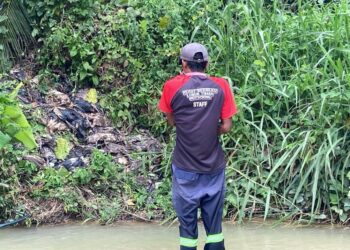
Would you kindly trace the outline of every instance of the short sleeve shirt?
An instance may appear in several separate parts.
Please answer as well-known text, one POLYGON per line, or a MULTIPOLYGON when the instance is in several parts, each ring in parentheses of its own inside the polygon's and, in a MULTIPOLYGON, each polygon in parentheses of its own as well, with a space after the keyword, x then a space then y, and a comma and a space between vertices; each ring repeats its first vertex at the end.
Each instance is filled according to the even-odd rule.
POLYGON ((177 167, 184 170, 197 173, 214 173, 224 168, 226 164, 223 151, 219 142, 218 130, 220 120, 229 119, 237 113, 237 109, 232 91, 228 83, 225 79, 217 77, 210 77, 201 73, 194 73, 190 74, 181 74, 167 81, 164 85, 162 95, 158 106, 161 111, 165 113, 173 113, 176 127, 176 143, 173 155, 173 164, 177 167))

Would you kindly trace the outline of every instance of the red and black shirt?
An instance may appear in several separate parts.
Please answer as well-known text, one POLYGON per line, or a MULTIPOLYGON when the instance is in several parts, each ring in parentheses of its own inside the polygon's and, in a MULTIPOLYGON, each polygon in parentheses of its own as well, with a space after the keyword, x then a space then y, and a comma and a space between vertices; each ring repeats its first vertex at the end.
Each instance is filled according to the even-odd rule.
POLYGON ((178 168, 192 172, 199 173, 213 173, 225 168, 226 163, 224 158, 224 154, 219 141, 218 133, 219 121, 224 119, 228 119, 235 115, 237 111, 233 94, 228 83, 225 79, 216 77, 210 77, 201 73, 191 73, 189 74, 181 74, 169 80, 165 83, 159 105, 159 109, 165 113, 173 113, 176 127, 176 145, 173 154, 173 164, 178 168))

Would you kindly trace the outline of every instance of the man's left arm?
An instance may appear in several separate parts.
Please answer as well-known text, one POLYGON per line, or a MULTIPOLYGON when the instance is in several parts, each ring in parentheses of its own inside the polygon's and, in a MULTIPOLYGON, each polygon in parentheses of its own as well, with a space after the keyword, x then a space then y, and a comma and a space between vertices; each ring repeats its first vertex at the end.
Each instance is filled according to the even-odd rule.
POLYGON ((223 119, 221 122, 219 129, 219 134, 222 135, 220 134, 225 134, 229 132, 231 130, 232 126, 232 119, 231 117, 227 119, 223 119))

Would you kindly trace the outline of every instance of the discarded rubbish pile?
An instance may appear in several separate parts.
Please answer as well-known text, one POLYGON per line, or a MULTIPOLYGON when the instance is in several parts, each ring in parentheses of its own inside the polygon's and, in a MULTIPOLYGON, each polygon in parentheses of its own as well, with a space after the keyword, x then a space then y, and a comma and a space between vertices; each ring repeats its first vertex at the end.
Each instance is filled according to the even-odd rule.
MULTIPOLYGON (((35 109, 40 109, 41 117, 37 120, 46 127, 47 133, 36 139, 39 145, 39 154, 35 155, 26 155, 25 159, 34 163, 40 167, 48 166, 56 168, 64 167, 71 172, 75 168, 88 166, 91 154, 93 149, 98 149, 104 152, 111 154, 116 162, 125 166, 129 169, 136 169, 140 163, 139 161, 131 158, 129 153, 136 152, 145 152, 159 154, 163 148, 160 142, 156 139, 146 130, 138 130, 136 135, 131 135, 112 127, 111 123, 106 117, 103 111, 99 106, 97 102, 97 94, 95 89, 84 89, 79 91, 74 95, 69 95, 60 91, 52 89, 45 96, 41 96, 38 91, 30 88, 24 88, 20 93, 19 97, 24 103, 29 104, 35 109), (74 134, 74 138, 67 139, 71 133, 74 134)), ((14 76, 21 76, 19 80, 23 80, 25 73, 13 71, 14 76)), ((66 86, 62 86, 63 90, 69 91, 66 86)), ((37 81, 35 77, 31 81, 37 81)), ((160 162, 155 160, 155 164, 160 162)))
MULTIPOLYGON (((18 187, 14 196, 5 189, 5 194, 9 197, 11 213, 1 215, 7 225, 14 220, 17 210, 25 212, 30 215, 30 221, 37 223, 59 223, 73 219, 91 219, 106 222, 135 218, 147 221, 151 218, 162 218, 164 210, 159 205, 157 197, 163 206, 165 198, 161 194, 169 194, 168 184, 164 180, 164 174, 161 167, 163 145, 146 130, 138 129, 131 133, 125 132, 115 128, 97 101, 97 94, 95 89, 83 89, 76 92, 66 79, 60 79, 61 84, 54 89, 39 91, 40 85, 38 79, 32 71, 21 68, 12 71, 10 76, 0 78, 0 84, 4 83, 16 86, 20 81, 24 83, 17 96, 24 105, 23 111, 31 125, 36 128, 34 133, 38 148, 29 154, 24 152, 17 157, 37 165, 35 169, 23 164, 25 171, 20 170, 7 188, 18 187), (148 214, 151 209, 152 215, 148 214), (102 155, 99 151, 106 153, 102 155)), ((19 144, 15 144, 15 150, 20 150, 19 144)), ((6 176, 11 181, 12 177, 6 176)))

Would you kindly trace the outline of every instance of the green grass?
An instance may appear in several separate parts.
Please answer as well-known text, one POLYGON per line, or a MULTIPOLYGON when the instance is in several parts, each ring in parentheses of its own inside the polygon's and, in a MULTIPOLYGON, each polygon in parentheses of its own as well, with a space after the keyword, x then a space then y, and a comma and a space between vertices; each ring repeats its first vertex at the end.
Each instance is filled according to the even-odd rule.
POLYGON ((348 35, 349 5, 345 0, 338 4, 319 6, 311 4, 300 5, 298 12, 291 12, 277 1, 267 9, 261 7, 264 1, 237 1, 225 7, 221 20, 218 24, 208 24, 213 36, 209 45, 214 53, 220 55, 214 65, 220 68, 222 73, 232 79, 240 110, 233 133, 224 139, 226 152, 234 151, 234 157, 229 157, 229 176, 238 187, 227 189, 231 192, 242 189, 238 194, 242 202, 235 206, 241 218, 244 214, 248 216, 246 208, 253 209, 258 205, 264 207, 264 219, 275 207, 283 214, 283 207, 291 211, 295 208, 311 220, 330 213, 332 207, 342 221, 347 221, 349 209, 344 205, 348 203, 349 180, 345 176, 350 171, 349 160, 349 127, 346 123, 349 116, 349 66, 348 35), (243 185, 237 177, 237 172, 248 184, 243 185), (331 193, 333 199, 328 198, 331 193), (261 187, 264 191, 258 192, 261 187), (255 184, 253 189, 251 183, 255 184))

